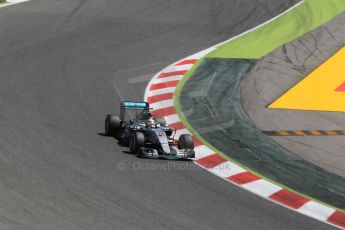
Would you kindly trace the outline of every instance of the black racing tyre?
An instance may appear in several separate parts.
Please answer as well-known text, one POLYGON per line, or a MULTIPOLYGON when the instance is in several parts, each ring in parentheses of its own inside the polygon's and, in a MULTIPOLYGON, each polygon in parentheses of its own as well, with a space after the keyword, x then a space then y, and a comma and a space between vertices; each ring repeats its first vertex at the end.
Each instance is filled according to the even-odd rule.
POLYGON ((140 155, 141 151, 141 148, 145 146, 145 137, 143 133, 141 132, 133 132, 129 139, 129 145, 130 151, 134 154, 140 155))
POLYGON ((105 131, 106 135, 110 136, 117 137, 121 127, 121 122, 119 117, 117 116, 108 114, 106 117, 105 122, 105 131))
POLYGON ((192 136, 189 134, 183 134, 179 137, 178 144, 179 149, 189 149, 193 150, 194 148, 194 144, 192 136))
POLYGON ((165 118, 161 117, 157 117, 153 119, 156 120, 154 121, 158 123, 162 126, 166 126, 166 122, 165 118))

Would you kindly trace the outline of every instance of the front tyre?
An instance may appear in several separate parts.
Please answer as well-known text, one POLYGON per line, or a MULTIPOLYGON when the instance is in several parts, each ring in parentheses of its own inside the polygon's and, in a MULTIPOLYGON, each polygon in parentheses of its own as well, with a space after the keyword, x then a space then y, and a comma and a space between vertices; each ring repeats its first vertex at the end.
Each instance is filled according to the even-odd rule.
POLYGON ((121 122, 119 117, 117 116, 108 114, 106 117, 105 122, 105 134, 109 136, 117 137, 119 133, 121 126, 121 122))
POLYGON ((187 149, 194 150, 194 144, 192 136, 189 134, 183 134, 179 137, 178 144, 179 149, 187 149))
POLYGON ((141 154, 141 148, 144 147, 145 147, 145 137, 143 133, 141 132, 134 132, 130 137, 129 141, 129 145, 130 151, 138 156, 142 155, 141 154))

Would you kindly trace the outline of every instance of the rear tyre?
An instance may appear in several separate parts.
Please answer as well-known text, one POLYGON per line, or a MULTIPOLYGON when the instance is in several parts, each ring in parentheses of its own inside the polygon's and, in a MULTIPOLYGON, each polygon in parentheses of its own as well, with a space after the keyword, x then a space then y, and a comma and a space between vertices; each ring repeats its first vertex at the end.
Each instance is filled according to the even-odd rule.
POLYGON ((194 150, 194 143, 191 135, 189 134, 183 134, 179 137, 178 144, 179 149, 189 149, 194 150))
POLYGON ((117 116, 112 115, 108 114, 106 117, 105 122, 105 131, 106 135, 110 136, 117 137, 121 127, 121 122, 119 117, 117 116))
POLYGON ((131 152, 136 155, 141 156, 141 148, 145 146, 145 137, 143 133, 141 132, 135 132, 130 136, 129 143, 129 147, 131 152))

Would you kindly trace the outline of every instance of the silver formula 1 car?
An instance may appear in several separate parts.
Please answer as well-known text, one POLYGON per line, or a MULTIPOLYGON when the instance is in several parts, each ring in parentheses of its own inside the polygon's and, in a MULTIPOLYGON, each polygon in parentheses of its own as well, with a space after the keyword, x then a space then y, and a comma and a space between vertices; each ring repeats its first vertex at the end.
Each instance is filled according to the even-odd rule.
POLYGON ((176 131, 166 124, 165 118, 159 117, 155 117, 151 115, 149 103, 145 102, 133 102, 125 101, 120 104, 120 116, 118 116, 107 114, 105 121, 105 131, 106 135, 115 137, 120 143, 129 147, 131 152, 140 157, 153 158, 178 159, 191 159, 195 157, 194 146, 192 136, 188 134, 182 134, 179 138, 177 142, 174 138, 176 131), (126 112, 128 110, 134 111, 136 115, 132 115, 133 119, 125 120, 126 112))

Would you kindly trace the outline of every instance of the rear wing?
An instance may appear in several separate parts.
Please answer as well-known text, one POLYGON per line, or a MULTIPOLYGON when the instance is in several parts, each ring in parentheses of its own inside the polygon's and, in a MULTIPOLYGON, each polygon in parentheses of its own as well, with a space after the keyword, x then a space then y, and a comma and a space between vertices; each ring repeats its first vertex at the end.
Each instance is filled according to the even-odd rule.
POLYGON ((145 102, 137 102, 126 101, 122 102, 122 105, 124 109, 149 109, 149 103, 145 102))
POLYGON ((124 120, 125 112, 126 109, 143 110, 147 109, 148 110, 150 109, 149 104, 150 103, 144 102, 136 102, 128 101, 124 101, 120 103, 120 120, 124 120))

